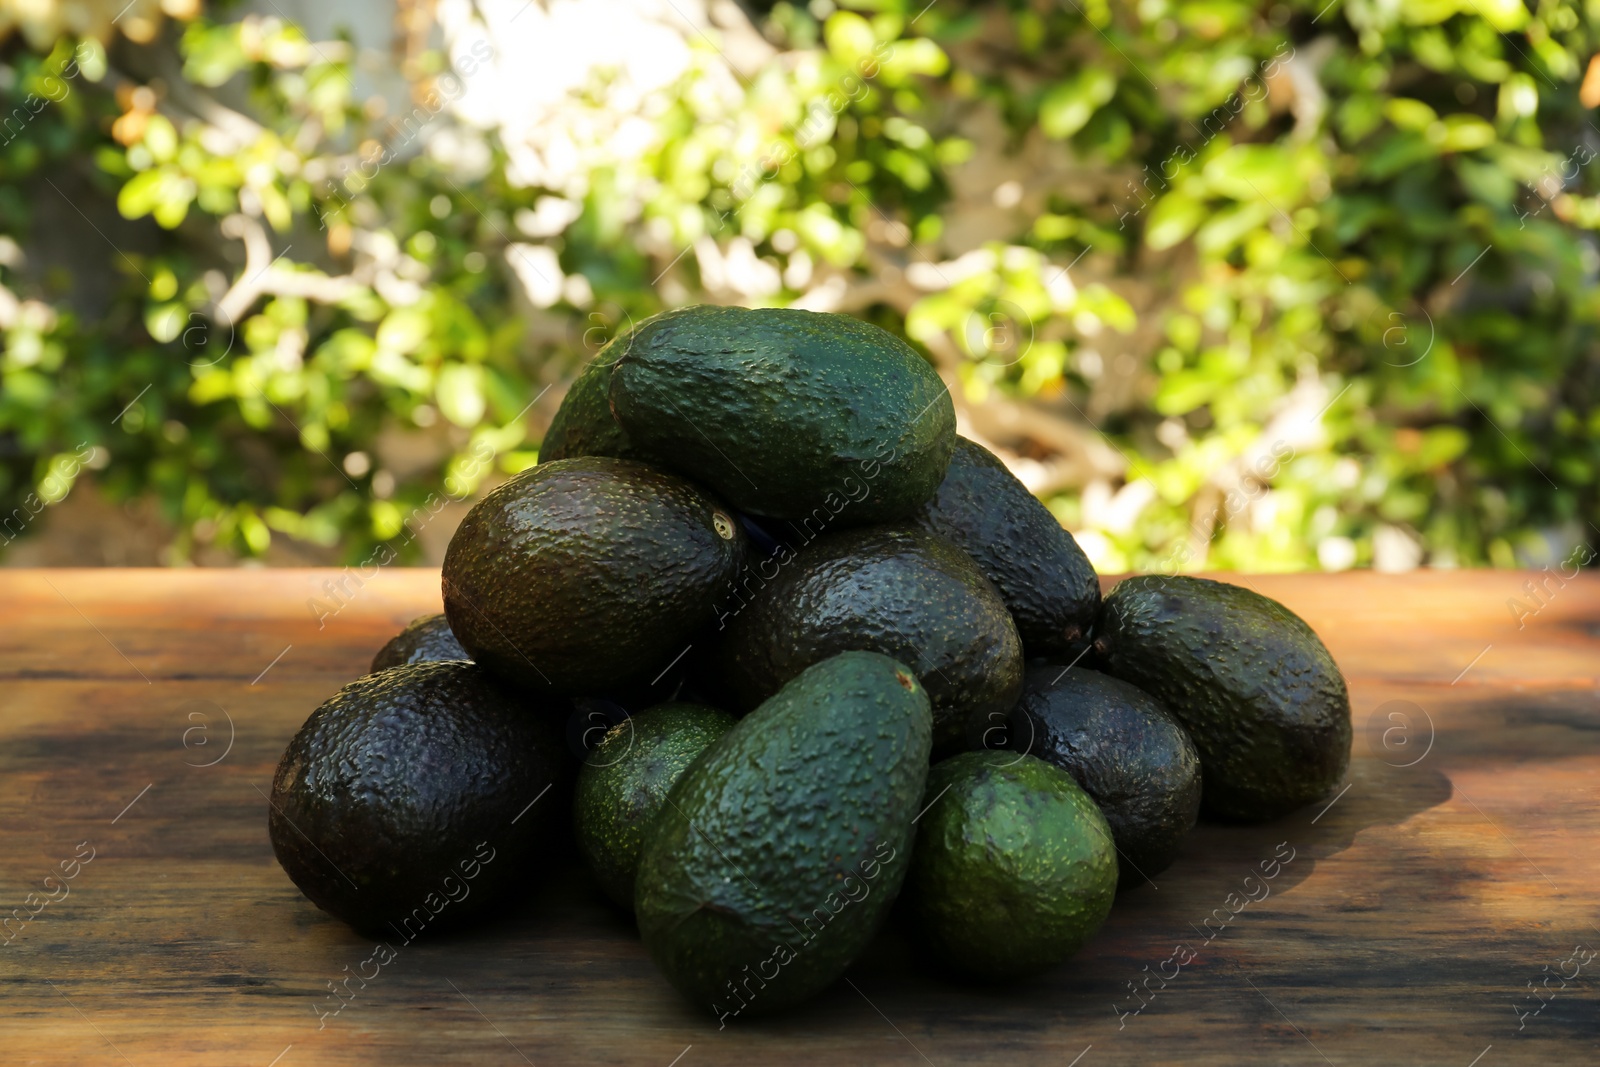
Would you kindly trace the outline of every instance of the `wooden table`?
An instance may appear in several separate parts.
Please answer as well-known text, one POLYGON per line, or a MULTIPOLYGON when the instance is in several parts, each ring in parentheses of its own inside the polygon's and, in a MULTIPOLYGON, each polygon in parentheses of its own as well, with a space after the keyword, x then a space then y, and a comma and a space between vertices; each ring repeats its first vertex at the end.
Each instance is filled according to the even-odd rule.
POLYGON ((718 1026, 680 1001, 655 971, 626 920, 598 902, 584 872, 573 867, 506 923, 406 948, 333 1017, 329 985, 359 968, 374 946, 305 902, 276 864, 266 835, 266 790, 280 752, 308 712, 363 670, 374 650, 409 618, 440 607, 436 572, 390 569, 369 577, 326 571, 0 571, 0 914, 37 915, 1 930, 0 1064, 649 1064, 1114 1064, 1437 1064, 1451 1067, 1594 1063, 1600 1040, 1597 790, 1600 786, 1600 576, 1546 585, 1541 607, 1524 593, 1529 574, 1494 572, 1236 578, 1298 610, 1324 637, 1351 682, 1356 734, 1351 770, 1339 798, 1262 827, 1201 826, 1168 872, 1121 897, 1107 925, 1078 957, 1037 982, 1005 989, 963 989, 917 974, 904 934, 891 929, 835 989, 788 1017, 718 1026), (1261 864, 1288 855, 1272 880, 1260 881, 1261 864), (338 609, 319 626, 310 599, 338 609))

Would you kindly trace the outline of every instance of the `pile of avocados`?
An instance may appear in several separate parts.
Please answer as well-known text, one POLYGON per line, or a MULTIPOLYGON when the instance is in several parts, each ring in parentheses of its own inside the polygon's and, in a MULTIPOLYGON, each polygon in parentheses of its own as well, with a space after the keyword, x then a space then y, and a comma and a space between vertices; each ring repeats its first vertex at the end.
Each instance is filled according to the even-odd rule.
POLYGON ((544 440, 539 463, 488 492, 459 525, 442 566, 443 614, 417 620, 377 653, 371 671, 319 706, 289 745, 273 779, 268 830, 281 865, 311 902, 361 931, 405 940, 514 906, 581 855, 599 895, 634 917, 646 948, 673 987, 724 1022, 800 1003, 837 981, 895 912, 930 968, 959 981, 1011 981, 1061 963, 1097 931, 1119 891, 1140 886, 1171 863, 1200 815, 1237 823, 1271 820, 1328 794, 1347 770, 1352 731, 1346 683, 1317 634, 1284 606, 1245 588, 1185 575, 1126 578, 1107 593, 1074 539, 989 450, 957 435, 953 400, 927 361, 901 339, 849 317, 793 310, 696 307, 662 313, 613 340, 575 381, 544 440))

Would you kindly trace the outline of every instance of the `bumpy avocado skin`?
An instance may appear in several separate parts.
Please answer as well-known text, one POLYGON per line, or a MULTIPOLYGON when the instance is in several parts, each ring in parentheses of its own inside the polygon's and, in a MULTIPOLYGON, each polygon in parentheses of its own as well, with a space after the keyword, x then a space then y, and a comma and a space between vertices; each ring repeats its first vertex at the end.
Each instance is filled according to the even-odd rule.
POLYGON ((1011 717, 1009 747, 1026 752, 1068 772, 1096 803, 1109 825, 1118 853, 1120 890, 1140 885, 1169 866, 1198 817, 1202 785, 1199 756, 1183 727, 1157 700, 1131 684, 1087 668, 1041 664, 1030 666, 1025 676, 1023 693, 1011 717))
POLYGON ((917 811, 927 776, 931 720, 927 695, 907 667, 877 653, 851 651, 809 668, 715 743, 679 780, 649 831, 636 883, 635 908, 643 940, 663 973, 686 998, 721 1018, 762 1014, 800 1002, 830 985, 868 945, 884 919, 906 873, 917 811))
POLYGON ((569 695, 607 693, 653 680, 716 618, 712 602, 736 572, 744 551, 745 537, 732 513, 702 490, 675 476, 636 462, 605 457, 582 457, 536 465, 493 490, 468 513, 450 543, 443 566, 443 598, 451 628, 472 658, 508 680, 569 695))
POLYGON ((455 637, 445 616, 441 613, 421 616, 415 619, 381 648, 372 661, 371 672, 375 673, 389 667, 421 662, 439 662, 471 659, 455 637))
POLYGON ((349 683, 314 712, 290 742, 273 777, 268 831, 277 857, 288 876, 315 905, 362 931, 407 938, 458 924, 539 882, 568 829, 565 795, 571 781, 570 759, 553 725, 560 708, 529 706, 528 698, 505 691, 477 664, 455 661, 396 666, 349 683))
POLYGON ((758 516, 847 527, 909 518, 934 493, 945 473, 954 443, 954 407, 943 383, 928 362, 903 341, 874 326, 846 316, 789 309, 751 309, 696 306, 641 323, 610 379, 610 408, 641 456, 708 484, 739 510, 758 516))
POLYGON ((733 715, 702 704, 671 702, 647 710, 614 725, 588 755, 578 773, 574 804, 574 826, 579 850, 604 892, 619 906, 632 910, 635 879, 648 825, 664 805, 669 790, 696 759, 736 723, 733 715))
POLYGON ((1340 781, 1348 765, 1352 734, 1347 686, 1331 655, 1309 625, 1278 602, 1239 586, 1190 576, 1144 575, 1122 580, 1105 598, 1094 648, 1103 669, 1156 697, 1183 724, 1201 757, 1204 812, 1220 818, 1252 822, 1271 820, 1325 796, 1340 781))
POLYGON ((594 455, 628 459, 641 459, 611 412, 609 397, 610 378, 616 363, 631 345, 637 332, 636 327, 618 335, 604 346, 573 382, 552 420, 539 449, 539 462, 543 463, 586 455, 594 455))
POLYGON ((1031 756, 999 751, 961 753, 932 767, 926 789, 928 809, 921 815, 904 897, 923 950, 947 970, 978 981, 1001 981, 1036 973, 1065 960, 1089 939, 1109 914, 1117 887, 1117 863, 1109 827, 1093 801, 1065 772, 1031 756))
POLYGON ((827 534, 794 553, 785 548, 766 571, 774 579, 749 584, 750 599, 724 601, 721 618, 726 627, 719 650, 722 676, 739 708, 754 707, 808 666, 845 650, 875 650, 909 664, 927 689, 933 704, 935 753, 944 754, 969 746, 972 724, 1004 723, 1020 691, 1023 669, 1021 643, 1000 594, 965 553, 945 539, 910 528, 874 527, 827 534))
POLYGON ((1051 513, 987 448, 958 436, 949 468, 934 497, 923 506, 913 524, 950 540, 969 554, 1001 593, 1014 620, 1028 659, 1059 657, 1068 663, 1086 649, 1101 600, 1098 578, 1085 553, 1051 513))

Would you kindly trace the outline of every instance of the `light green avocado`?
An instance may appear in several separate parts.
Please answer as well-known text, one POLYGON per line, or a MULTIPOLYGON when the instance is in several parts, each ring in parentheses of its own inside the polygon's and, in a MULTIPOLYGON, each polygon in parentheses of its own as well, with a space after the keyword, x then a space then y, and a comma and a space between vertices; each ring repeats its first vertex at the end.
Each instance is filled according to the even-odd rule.
POLYGON ((932 767, 927 784, 928 807, 920 819, 905 899, 924 948, 944 967, 976 980, 997 981, 1037 973, 1068 958, 1088 940, 1109 914, 1117 887, 1118 863, 1108 824, 1094 803, 1069 774, 1035 757, 1000 751, 963 752, 932 767))
POLYGON ((928 773, 931 719, 927 694, 906 666, 875 652, 846 652, 808 668, 716 742, 680 779, 649 830, 636 882, 635 909, 642 938, 664 975, 688 1000, 722 1018, 769 1012, 801 1002, 832 984, 871 942, 899 890, 909 862, 914 821, 928 773))
POLYGON ((588 755, 578 774, 573 814, 578 847, 604 892, 620 906, 632 910, 635 878, 649 823, 665 804, 669 790, 696 759, 736 723, 733 715, 701 704, 671 702, 647 710, 615 724, 588 755))

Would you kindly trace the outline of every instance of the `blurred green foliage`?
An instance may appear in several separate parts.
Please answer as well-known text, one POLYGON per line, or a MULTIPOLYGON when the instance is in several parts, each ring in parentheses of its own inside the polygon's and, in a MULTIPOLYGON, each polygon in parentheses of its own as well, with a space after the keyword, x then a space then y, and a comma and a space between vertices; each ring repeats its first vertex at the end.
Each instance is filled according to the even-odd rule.
MULTIPOLYGON (((658 108, 643 152, 579 144, 586 189, 560 232, 535 242, 517 234, 516 218, 561 191, 514 183, 504 146, 484 133, 485 165, 462 169, 431 153, 387 152, 397 133, 354 96, 348 52, 274 19, 194 23, 149 48, 177 48, 194 92, 231 91, 260 130, 243 132, 132 92, 102 50, 62 41, 49 56, 4 47, 12 99, 32 90, 52 100, 0 145, 0 226, 26 255, 52 236, 32 229, 31 197, 95 198, 149 228, 147 239, 105 252, 121 286, 94 322, 67 309, 71 281, 20 270, 21 256, 0 257, 0 282, 12 293, 0 374, 0 516, 61 497, 83 465, 112 498, 154 497, 179 533, 174 562, 206 545, 257 556, 282 535, 365 559, 381 543, 411 551, 409 517, 536 459, 525 413, 548 383, 569 378, 605 335, 666 305, 701 299, 714 287, 685 248, 746 242, 769 276, 748 302, 789 303, 833 276, 846 281, 846 308, 921 343, 970 406, 1016 398, 1074 424, 1112 462, 1049 494, 1103 568, 1293 568, 1370 563, 1386 537, 1443 564, 1538 562, 1595 533, 1600 301, 1594 159, 1600 132, 1579 96, 1600 29, 1600 0, 1141 1, 1130 5, 863 1, 772 7, 763 28, 779 53, 728 93, 713 44, 691 37, 696 59, 658 108), (1075 180, 1032 191, 980 247, 949 255, 961 173, 980 151, 1067 159, 1075 180), (565 281, 533 318, 567 328, 532 330, 522 268, 539 273, 528 246, 551 248, 565 281), (438 461, 397 475, 374 460, 384 433, 421 435, 439 444, 438 461), (999 352, 972 326, 999 311, 1032 342, 999 352)), ((449 113, 418 88, 422 120, 449 126, 449 113)))

